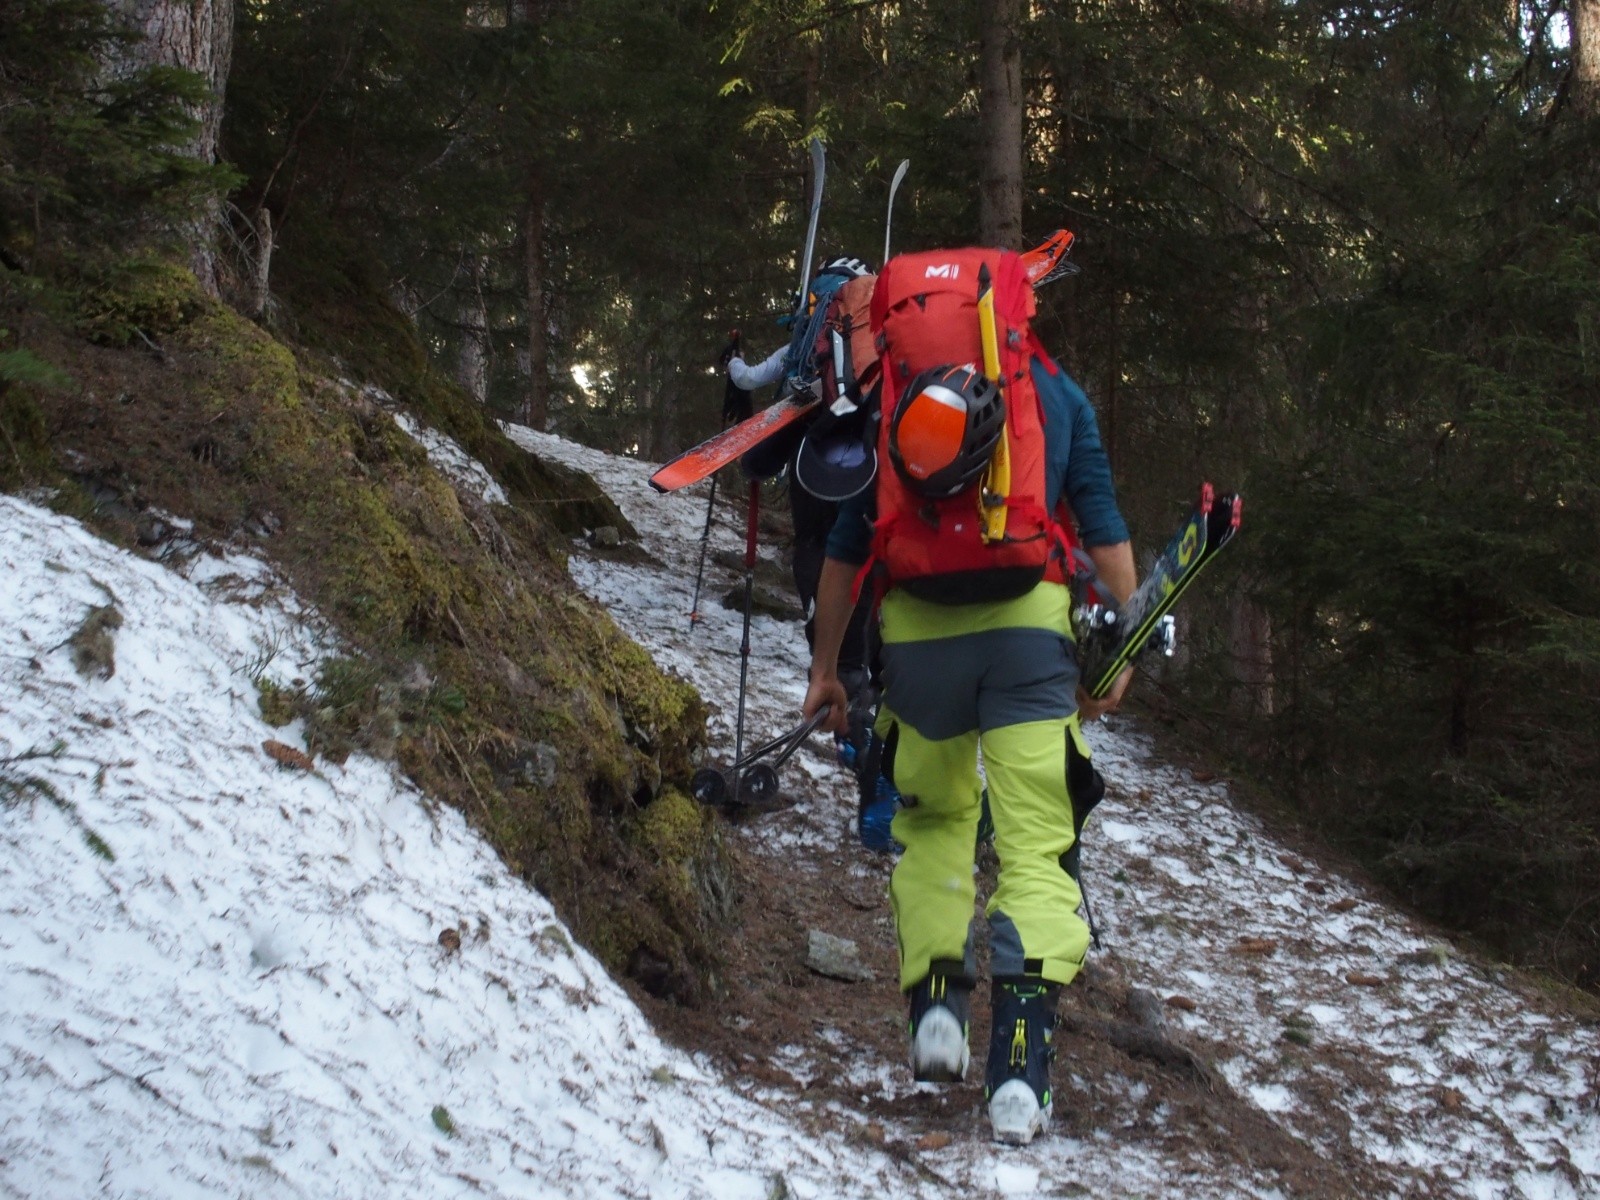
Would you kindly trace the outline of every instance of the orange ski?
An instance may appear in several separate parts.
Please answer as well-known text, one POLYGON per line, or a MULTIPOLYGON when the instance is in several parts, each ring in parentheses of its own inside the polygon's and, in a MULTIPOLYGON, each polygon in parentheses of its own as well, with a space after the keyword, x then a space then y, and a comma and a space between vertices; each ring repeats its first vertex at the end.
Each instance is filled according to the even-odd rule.
POLYGON ((1074 270, 1065 260, 1074 240, 1074 235, 1068 230, 1062 229, 1057 231, 1038 246, 1022 253, 1030 282, 1037 286, 1054 280, 1074 270))
POLYGON ((659 492, 669 493, 705 479, 738 458, 773 434, 816 411, 820 401, 807 393, 802 397, 791 396, 779 401, 670 460, 649 477, 649 484, 659 492))

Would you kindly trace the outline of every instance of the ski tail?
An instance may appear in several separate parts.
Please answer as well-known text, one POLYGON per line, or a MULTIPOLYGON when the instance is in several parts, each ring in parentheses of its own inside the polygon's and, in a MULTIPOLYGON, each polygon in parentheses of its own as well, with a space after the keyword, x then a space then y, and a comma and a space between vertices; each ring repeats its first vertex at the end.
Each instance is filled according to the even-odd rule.
POLYGON ((888 263, 890 255, 892 222, 895 200, 898 189, 910 166, 910 159, 905 159, 900 162, 894 175, 889 190, 886 219, 883 257, 880 261, 880 265, 888 263))
POLYGON ((1061 229, 1053 233, 1036 247, 1021 254, 1030 283, 1036 288, 1041 285, 1076 272, 1077 268, 1066 260, 1075 239, 1069 230, 1061 229))
POLYGON ((670 493, 703 480, 741 457, 771 435, 814 412, 821 402, 808 393, 798 396, 792 395, 775 403, 682 453, 657 469, 649 478, 649 484, 657 492, 670 493))
POLYGON ((1242 514, 1242 498, 1236 492, 1217 497, 1210 483, 1206 483, 1193 510, 1163 551, 1140 587, 1122 608, 1115 624, 1094 626, 1085 636, 1081 648, 1085 691, 1094 698, 1104 698, 1128 664, 1161 639, 1156 637, 1164 619, 1202 570, 1239 531, 1242 514))
POLYGON ((813 137, 810 142, 810 157, 812 181, 812 193, 809 210, 807 235, 805 241, 797 293, 803 306, 807 287, 810 279, 824 186, 826 169, 825 146, 819 138, 813 137))

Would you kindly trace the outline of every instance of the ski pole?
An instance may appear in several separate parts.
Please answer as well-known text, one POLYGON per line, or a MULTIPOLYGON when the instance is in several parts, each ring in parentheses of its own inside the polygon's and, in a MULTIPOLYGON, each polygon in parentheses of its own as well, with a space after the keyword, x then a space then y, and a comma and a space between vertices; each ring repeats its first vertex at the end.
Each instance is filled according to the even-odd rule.
MULTIPOLYGON (((698 609, 699 597, 703 583, 704 570, 713 521, 718 477, 712 474, 705 523, 702 535, 690 615, 690 629, 691 633, 701 619, 698 609)), ((723 430, 751 416, 751 393, 735 385, 730 374, 725 383, 723 418, 723 430)), ((740 332, 736 329, 730 333, 729 341, 719 355, 719 364, 726 370, 731 359, 741 352, 740 332)))
POLYGON ((817 713, 807 720, 757 747, 741 758, 737 758, 728 770, 738 770, 751 765, 780 747, 785 747, 774 765, 782 765, 827 716, 830 708, 826 705, 817 713))
POLYGON ((1097 950, 1101 949, 1101 941, 1098 928, 1094 919, 1087 891, 1083 886, 1080 867, 1080 873, 1077 882, 1080 893, 1080 904, 1090 936, 1092 947, 1097 950))
MULTIPOLYGON (((753 600, 753 582, 756 557, 760 486, 759 481, 751 480, 749 486, 745 564, 743 623, 740 651, 741 661, 736 726, 735 761, 741 759, 750 648, 750 631, 753 600)), ((740 777, 735 776, 733 803, 739 804, 740 777)))
POLYGON ((757 802, 776 794, 778 787, 777 771, 793 755, 829 714, 830 706, 825 705, 810 718, 751 751, 724 771, 709 767, 698 769, 691 780, 690 792, 698 801, 717 807, 731 808, 739 803, 738 795, 747 791, 757 802), (781 752, 771 765, 758 761, 781 747, 781 752), (728 777, 735 779, 733 791, 736 798, 730 801, 728 777))
POLYGON ((704 570, 712 527, 717 485, 717 477, 714 473, 711 478, 705 522, 702 534, 689 621, 691 633, 701 619, 698 609, 698 604, 703 582, 704 570))

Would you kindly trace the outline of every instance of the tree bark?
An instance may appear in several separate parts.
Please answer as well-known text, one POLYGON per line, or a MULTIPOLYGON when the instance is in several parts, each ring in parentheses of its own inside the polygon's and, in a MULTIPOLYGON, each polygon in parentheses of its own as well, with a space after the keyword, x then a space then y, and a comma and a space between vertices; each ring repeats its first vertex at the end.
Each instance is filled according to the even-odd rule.
POLYGON ((1018 249, 1022 241, 1023 144, 1024 110, 1021 70, 1021 48, 1022 0, 985 0, 982 4, 980 130, 983 156, 980 197, 980 238, 983 244, 1018 249))
MULTIPOLYGON (((125 77, 150 66, 172 66, 195 72, 208 84, 212 97, 193 113, 199 125, 185 152, 204 163, 215 162, 233 39, 234 0, 106 0, 108 7, 120 20, 144 36, 122 56, 105 65, 114 78, 125 77)), ((218 294, 216 238, 221 216, 221 200, 217 197, 178 230, 188 245, 192 267, 202 287, 213 295, 218 294)))
POLYGON ((483 291, 483 281, 486 267, 485 260, 477 258, 472 273, 471 288, 464 296, 459 307, 462 335, 457 364, 457 380, 481 405, 487 402, 490 362, 487 306, 483 291))
POLYGON ((266 316, 270 298, 270 274, 271 260, 274 247, 274 232, 270 210, 264 204, 259 210, 254 227, 254 251, 248 303, 251 316, 259 319, 266 316))
MULTIPOLYGON (((537 148, 533 148, 531 161, 527 163, 526 201, 522 227, 524 295, 528 341, 523 416, 524 423, 536 430, 544 431, 548 423, 549 391, 549 356, 547 300, 547 263, 544 251, 544 241, 548 201, 543 164, 539 161, 537 148)), ((542 33, 551 0, 518 0, 510 15, 513 19, 533 26, 536 33, 542 33)))
POLYGON ((1591 117, 1600 112, 1600 0, 1571 0, 1569 12, 1573 77, 1572 100, 1574 109, 1580 116, 1591 117))
POLYGON ((546 212, 542 178, 537 170, 529 183, 523 224, 526 321, 528 344, 526 387, 524 402, 524 422, 533 429, 543 431, 548 424, 549 366, 546 300, 546 263, 543 244, 546 212))
POLYGON ((1245 595, 1238 595, 1229 607, 1228 644, 1232 678, 1237 685, 1232 706, 1235 714, 1243 718, 1270 716, 1276 712, 1275 675, 1272 648, 1272 617, 1265 607, 1245 595))

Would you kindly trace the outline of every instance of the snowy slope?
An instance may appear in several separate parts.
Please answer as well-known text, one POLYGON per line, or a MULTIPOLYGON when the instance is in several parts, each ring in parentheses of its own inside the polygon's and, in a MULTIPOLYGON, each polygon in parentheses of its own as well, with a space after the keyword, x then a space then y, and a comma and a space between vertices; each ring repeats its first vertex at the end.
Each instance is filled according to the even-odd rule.
MULTIPOLYGON (((975 1136, 927 1153, 921 1170, 845 1136, 854 1114, 808 1112, 789 1095, 720 1074, 660 1041, 630 1001, 453 811, 433 808, 385 764, 358 757, 306 773, 277 766, 262 742, 297 738, 260 722, 252 677, 304 678, 333 642, 267 567, 247 559, 200 557, 178 571, 111 548, 71 521, 15 498, 0 500, 0 1193, 20 1197, 773 1197, 1072 1194, 1207 1197, 1276 1195, 1270 1174, 1184 1157, 1107 1127, 1006 1152, 975 1136), (123 617, 111 678, 80 679, 66 643, 89 611, 114 600, 123 617)), ((1098 960, 1166 999, 1168 1022, 1242 1094, 1311 1143, 1354 1150, 1395 1180, 1392 1195, 1551 1198, 1600 1196, 1596 1029, 1543 1006, 1350 884, 1292 856, 1231 804, 1226 787, 1162 766, 1147 738, 1125 721, 1092 732, 1114 794, 1095 815, 1086 862, 1107 949, 1098 960)), ((705 495, 654 496, 646 465, 513 428, 523 445, 595 473, 640 530, 653 565, 573 554, 572 575, 666 666, 693 680, 716 706, 712 739, 727 752, 738 676, 739 615, 702 601, 706 621, 691 634, 686 622, 705 495)), ((818 747, 784 768, 802 803, 767 818, 753 847, 836 862, 851 839, 847 780, 818 747)), ((752 636, 751 726, 770 733, 796 720, 804 662, 798 627, 757 616, 752 636)), ((418 430, 441 468, 482 496, 493 481, 430 430, 418 430)), ((862 1091, 914 1093, 899 1061, 867 1065, 862 1091)), ((740 531, 718 527, 718 546, 739 550, 740 531)), ((1076 1086, 1067 1057, 1057 1081, 1076 1086)))
POLYGON ((657 1039, 619 988, 568 937, 546 902, 515 879, 454 811, 431 807, 386 765, 358 757, 306 773, 277 767, 261 743, 284 737, 259 720, 251 674, 275 646, 269 677, 305 677, 320 648, 297 605, 258 562, 200 559, 186 576, 111 548, 71 521, 0 495, 0 765, 13 785, 0 829, 0 1193, 37 1200, 86 1197, 721 1196, 766 1200, 779 1173, 798 1197, 905 1188, 886 1159, 797 1132, 781 1117, 741 1098, 657 1039), (111 679, 80 680, 64 645, 88 610, 113 598, 124 616, 111 679), (459 930, 459 952, 439 945, 445 928, 459 930), (85 831, 104 841, 114 862, 92 851, 85 831))

